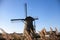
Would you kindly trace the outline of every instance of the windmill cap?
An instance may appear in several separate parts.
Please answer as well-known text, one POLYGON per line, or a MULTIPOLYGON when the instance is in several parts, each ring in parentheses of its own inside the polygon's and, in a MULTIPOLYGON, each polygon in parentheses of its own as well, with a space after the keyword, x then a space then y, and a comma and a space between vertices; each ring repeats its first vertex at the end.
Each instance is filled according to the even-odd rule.
POLYGON ((29 16, 25 18, 25 20, 30 21, 34 21, 34 18, 30 16, 29 16))

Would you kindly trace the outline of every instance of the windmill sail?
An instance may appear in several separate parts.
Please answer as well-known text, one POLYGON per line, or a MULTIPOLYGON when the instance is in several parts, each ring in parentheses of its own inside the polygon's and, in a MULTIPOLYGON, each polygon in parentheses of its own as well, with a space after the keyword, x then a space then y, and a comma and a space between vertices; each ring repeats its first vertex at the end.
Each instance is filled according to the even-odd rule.
POLYGON ((23 20, 25 19, 11 19, 11 21, 16 21, 23 20))
POLYGON ((25 3, 25 15, 27 18, 27 3, 25 3))

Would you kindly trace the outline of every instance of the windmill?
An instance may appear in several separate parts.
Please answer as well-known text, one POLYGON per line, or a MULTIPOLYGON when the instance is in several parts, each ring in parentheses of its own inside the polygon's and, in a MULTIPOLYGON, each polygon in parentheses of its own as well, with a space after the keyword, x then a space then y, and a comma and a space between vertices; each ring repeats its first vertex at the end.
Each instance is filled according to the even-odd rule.
POLYGON ((25 25, 24 31, 24 35, 26 30, 27 31, 29 35, 31 33, 31 29, 33 33, 35 30, 35 26, 34 28, 35 23, 35 19, 36 20, 39 18, 34 18, 30 16, 27 16, 27 4, 25 2, 25 19, 11 19, 11 21, 20 21, 18 20, 24 21, 25 25), (33 24, 34 21, 34 26, 33 24))

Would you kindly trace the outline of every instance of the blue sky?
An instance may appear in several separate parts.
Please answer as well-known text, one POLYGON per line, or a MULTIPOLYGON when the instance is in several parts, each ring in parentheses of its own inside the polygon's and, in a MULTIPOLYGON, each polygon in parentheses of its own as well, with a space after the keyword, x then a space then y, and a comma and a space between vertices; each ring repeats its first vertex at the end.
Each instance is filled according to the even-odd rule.
POLYGON ((20 33, 23 32, 24 28, 24 23, 20 21, 16 22, 12 22, 9 20, 16 18, 14 19, 19 18, 25 18, 25 12, 24 7, 24 3, 27 2, 27 6, 28 10, 27 8, 28 12, 28 16, 37 17, 40 19, 36 21, 36 31, 40 31, 41 30, 45 27, 47 30, 47 31, 51 30, 48 28, 52 27, 54 29, 56 26, 60 32, 60 0, 0 0, 0 28, 4 29, 7 33, 11 33, 15 32, 19 33, 18 32, 20 33))

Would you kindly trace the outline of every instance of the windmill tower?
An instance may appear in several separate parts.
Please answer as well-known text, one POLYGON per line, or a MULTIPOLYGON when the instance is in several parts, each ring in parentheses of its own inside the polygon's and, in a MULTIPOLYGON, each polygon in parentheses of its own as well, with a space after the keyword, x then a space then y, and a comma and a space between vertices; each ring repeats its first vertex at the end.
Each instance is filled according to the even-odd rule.
POLYGON ((34 26, 35 25, 35 20, 39 19, 38 18, 34 18, 30 16, 27 16, 27 4, 25 2, 25 15, 26 15, 25 19, 11 19, 11 21, 17 21, 21 20, 25 22, 24 24, 25 24, 24 28, 25 26, 24 31, 24 36, 26 36, 26 31, 30 36, 32 33, 36 33, 34 32, 36 31, 34 26), (33 26, 33 21, 34 23, 34 24, 33 26))

